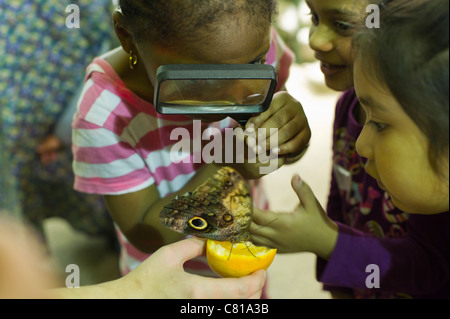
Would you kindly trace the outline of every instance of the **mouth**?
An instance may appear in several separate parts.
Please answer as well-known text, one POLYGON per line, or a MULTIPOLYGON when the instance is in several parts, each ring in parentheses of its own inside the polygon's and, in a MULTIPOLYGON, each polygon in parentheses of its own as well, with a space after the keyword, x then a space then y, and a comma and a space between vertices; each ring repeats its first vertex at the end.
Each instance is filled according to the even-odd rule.
POLYGON ((347 67, 346 65, 341 65, 333 64, 322 61, 321 62, 321 71, 325 74, 323 75, 330 76, 335 75, 348 68, 347 67))
POLYGON ((368 160, 365 164, 364 168, 367 174, 371 176, 374 180, 375 179, 380 189, 384 190, 382 191, 387 191, 386 187, 381 180, 380 176, 371 168, 374 166, 370 165, 369 161, 368 160))

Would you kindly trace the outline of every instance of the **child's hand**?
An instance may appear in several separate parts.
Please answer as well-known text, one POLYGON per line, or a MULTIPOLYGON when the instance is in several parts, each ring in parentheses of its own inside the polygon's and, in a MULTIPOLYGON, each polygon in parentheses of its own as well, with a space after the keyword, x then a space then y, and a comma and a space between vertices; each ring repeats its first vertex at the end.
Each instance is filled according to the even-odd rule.
POLYGON ((337 226, 326 214, 318 202, 309 186, 301 181, 299 176, 294 176, 292 180, 292 185, 300 200, 300 205, 291 213, 276 213, 254 209, 253 220, 250 230, 252 242, 259 245, 277 248, 282 253, 307 252, 312 252, 325 259, 328 259, 332 252, 336 243, 338 234, 337 226))
MULTIPOLYGON (((311 131, 305 114, 302 105, 285 91, 276 93, 268 110, 250 119, 246 126, 246 130, 250 130, 254 129, 256 133, 254 138, 250 137, 246 140, 250 146, 255 146, 257 137, 258 128, 267 128, 266 132, 265 149, 282 156, 294 157, 303 152, 308 145, 311 135, 311 131), (278 128, 278 145, 275 146, 270 144, 270 128, 278 128)), ((262 141, 257 141, 259 146, 262 141)))
POLYGON ((59 138, 52 134, 48 136, 37 146, 36 151, 40 157, 40 159, 42 164, 47 165, 56 162, 58 158, 58 154, 62 147, 62 143, 59 139, 59 138))

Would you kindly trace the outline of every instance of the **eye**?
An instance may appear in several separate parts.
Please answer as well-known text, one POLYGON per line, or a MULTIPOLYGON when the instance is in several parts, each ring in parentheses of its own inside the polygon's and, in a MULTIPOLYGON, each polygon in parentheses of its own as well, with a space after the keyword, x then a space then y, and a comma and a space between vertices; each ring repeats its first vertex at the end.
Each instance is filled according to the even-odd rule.
POLYGON ((344 35, 351 34, 354 30, 354 25, 350 23, 336 21, 335 23, 336 31, 344 35))
POLYGON ((311 10, 311 11, 308 15, 312 16, 311 17, 312 24, 316 26, 319 24, 319 18, 317 14, 311 10))
POLYGON ((228 214, 224 214, 223 219, 225 222, 231 222, 233 220, 233 216, 227 213, 228 214))
POLYGON ((268 61, 267 60, 266 58, 262 58, 256 61, 251 62, 251 64, 264 64, 268 61))
POLYGON ((386 129, 388 125, 383 123, 377 122, 372 120, 367 123, 371 125, 376 129, 377 132, 381 132, 385 130, 386 129))
POLYGON ((196 230, 203 230, 207 228, 208 224, 205 219, 204 219, 200 217, 192 217, 188 222, 189 226, 196 230))

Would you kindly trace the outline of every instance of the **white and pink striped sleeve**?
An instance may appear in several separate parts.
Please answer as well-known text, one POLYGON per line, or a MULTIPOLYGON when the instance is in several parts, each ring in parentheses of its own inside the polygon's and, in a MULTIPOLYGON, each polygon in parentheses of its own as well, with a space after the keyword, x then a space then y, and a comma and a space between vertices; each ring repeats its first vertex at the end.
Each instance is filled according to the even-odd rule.
POLYGON ((72 148, 74 156, 73 168, 75 176, 74 188, 80 192, 100 194, 112 194, 117 195, 140 190, 153 184, 154 180, 144 160, 129 142, 123 139, 121 135, 127 124, 126 120, 116 114, 120 112, 123 103, 119 97, 110 91, 97 87, 89 80, 87 82, 73 121, 73 139, 72 148))

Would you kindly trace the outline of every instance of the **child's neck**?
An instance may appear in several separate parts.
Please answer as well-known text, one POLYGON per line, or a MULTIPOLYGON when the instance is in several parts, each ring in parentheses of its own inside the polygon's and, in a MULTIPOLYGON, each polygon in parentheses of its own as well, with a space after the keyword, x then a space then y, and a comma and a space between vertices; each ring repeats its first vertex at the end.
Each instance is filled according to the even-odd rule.
POLYGON ((143 64, 138 62, 138 63, 132 71, 129 65, 129 55, 125 51, 121 50, 114 50, 109 54, 104 56, 104 59, 111 65, 130 91, 137 95, 148 102, 153 104, 154 90, 153 86, 148 78, 145 68, 143 64))

